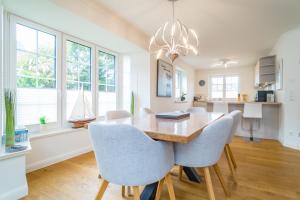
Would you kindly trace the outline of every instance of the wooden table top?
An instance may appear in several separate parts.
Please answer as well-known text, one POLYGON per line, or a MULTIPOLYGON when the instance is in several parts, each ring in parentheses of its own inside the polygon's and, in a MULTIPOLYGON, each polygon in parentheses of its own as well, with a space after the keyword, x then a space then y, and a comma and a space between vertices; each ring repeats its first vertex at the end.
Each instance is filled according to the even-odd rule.
POLYGON ((225 114, 222 113, 204 112, 202 113, 191 113, 190 117, 182 119, 177 120, 171 119, 164 119, 156 118, 154 114, 150 114, 140 118, 136 117, 125 118, 112 120, 99 121, 98 123, 105 124, 128 124, 133 126, 145 132, 149 136, 154 139, 158 140, 174 142, 181 143, 187 143, 191 141, 200 134, 205 127, 212 122, 220 118, 225 114))

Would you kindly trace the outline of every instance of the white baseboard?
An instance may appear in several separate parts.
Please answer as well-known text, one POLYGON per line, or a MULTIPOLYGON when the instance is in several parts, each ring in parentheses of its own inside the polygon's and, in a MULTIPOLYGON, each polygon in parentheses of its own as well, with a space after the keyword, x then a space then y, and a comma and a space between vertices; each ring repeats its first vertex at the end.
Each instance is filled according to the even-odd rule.
MULTIPOLYGON (((275 136, 270 137, 258 134, 254 134, 253 137, 256 138, 265 139, 278 140, 278 138, 274 137, 275 136)), ((243 137, 249 137, 250 139, 250 134, 248 133, 239 133, 235 134, 236 136, 243 137)))
POLYGON ((0 194, 0 200, 14 200, 19 199, 26 196, 27 194, 28 196, 28 189, 27 185, 27 184, 20 187, 14 188, 8 192, 0 194))
POLYGON ((37 161, 39 162, 32 163, 25 168, 27 168, 26 171, 27 173, 43 168, 54 164, 80 155, 92 151, 92 146, 89 146, 73 151, 63 154, 55 156, 43 160, 37 161))

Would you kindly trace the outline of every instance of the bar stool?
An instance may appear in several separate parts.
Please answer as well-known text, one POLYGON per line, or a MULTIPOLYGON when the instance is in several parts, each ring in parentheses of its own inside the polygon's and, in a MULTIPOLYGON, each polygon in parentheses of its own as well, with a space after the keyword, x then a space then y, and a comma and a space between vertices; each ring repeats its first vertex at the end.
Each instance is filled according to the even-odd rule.
POLYGON ((226 102, 214 102, 213 105, 213 112, 220 112, 226 114, 227 114, 229 109, 228 108, 228 103, 226 102))
POLYGON ((244 128, 243 123, 242 124, 242 128, 250 132, 250 141, 254 141, 253 132, 254 131, 256 131, 260 129, 260 121, 262 118, 262 104, 260 103, 245 103, 244 106, 243 119, 242 123, 244 120, 248 120, 250 123, 250 127, 248 130, 244 128), (254 129, 253 126, 253 122, 256 121, 257 121, 258 125, 257 129, 254 129))

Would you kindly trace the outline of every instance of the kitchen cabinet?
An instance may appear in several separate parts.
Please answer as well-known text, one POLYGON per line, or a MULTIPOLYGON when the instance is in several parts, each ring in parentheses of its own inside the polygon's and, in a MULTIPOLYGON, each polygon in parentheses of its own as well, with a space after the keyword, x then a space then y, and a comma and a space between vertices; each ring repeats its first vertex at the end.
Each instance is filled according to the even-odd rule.
POLYGON ((269 56, 260 58, 258 62, 255 67, 255 86, 267 85, 273 83, 275 83, 276 79, 276 57, 275 55, 273 56, 269 56))

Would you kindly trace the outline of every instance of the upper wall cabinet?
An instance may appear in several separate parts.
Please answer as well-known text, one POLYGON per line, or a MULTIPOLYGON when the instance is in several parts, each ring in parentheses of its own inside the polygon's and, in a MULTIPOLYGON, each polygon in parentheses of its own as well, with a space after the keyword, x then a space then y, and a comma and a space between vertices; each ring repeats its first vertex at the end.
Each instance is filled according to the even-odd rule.
POLYGON ((255 86, 259 86, 266 85, 273 83, 275 83, 276 79, 276 57, 275 55, 273 56, 269 56, 260 58, 255 68, 255 86))

